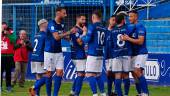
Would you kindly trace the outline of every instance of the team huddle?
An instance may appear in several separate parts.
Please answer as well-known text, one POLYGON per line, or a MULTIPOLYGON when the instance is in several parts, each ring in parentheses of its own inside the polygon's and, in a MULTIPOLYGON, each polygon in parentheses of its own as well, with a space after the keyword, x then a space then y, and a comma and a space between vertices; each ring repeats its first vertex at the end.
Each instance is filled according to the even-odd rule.
POLYGON ((70 30, 66 32, 63 20, 67 15, 66 13, 66 9, 62 7, 58 7, 56 10, 56 16, 54 20, 49 21, 42 19, 38 22, 39 32, 35 35, 33 47, 34 47, 31 59, 31 67, 32 73, 36 74, 36 81, 33 87, 32 86, 29 90, 31 96, 40 96, 40 89, 42 85, 46 84, 46 90, 47 96, 51 96, 52 86, 52 78, 54 81, 54 89, 53 96, 58 96, 61 84, 63 74, 64 66, 64 57, 63 57, 61 40, 65 39, 71 42, 71 58, 76 68, 76 72, 77 76, 74 81, 71 89, 70 96, 79 96, 83 83, 85 77, 89 83, 90 88, 94 96, 98 96, 97 90, 99 87, 100 96, 128 96, 130 87, 130 83, 129 74, 131 72, 135 82, 137 92, 137 96, 149 96, 149 93, 147 83, 143 73, 146 61, 148 56, 148 52, 146 46, 146 29, 142 24, 138 22, 138 13, 135 11, 130 11, 128 14, 129 20, 128 24, 126 18, 127 14, 121 12, 117 14, 110 17, 108 27, 104 26, 102 22, 102 14, 100 11, 96 10, 93 12, 91 18, 92 24, 86 26, 86 16, 81 14, 76 16, 76 25, 70 30), (103 77, 101 76, 103 65, 103 61, 107 71, 107 93, 105 90, 103 77), (85 48, 85 47, 86 43, 88 45, 87 54, 85 48), (124 86, 123 91, 121 87, 122 81, 124 86), (114 91, 111 89, 114 82, 114 91))

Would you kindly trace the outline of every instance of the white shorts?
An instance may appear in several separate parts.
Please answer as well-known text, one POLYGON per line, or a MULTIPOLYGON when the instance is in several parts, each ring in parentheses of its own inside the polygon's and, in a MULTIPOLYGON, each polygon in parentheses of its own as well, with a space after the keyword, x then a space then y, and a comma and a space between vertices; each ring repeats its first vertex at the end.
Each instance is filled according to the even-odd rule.
POLYGON ((115 58, 110 60, 111 65, 112 69, 112 72, 130 72, 131 70, 131 57, 129 56, 119 56, 121 57, 117 57, 115 58))
POLYGON ((131 62, 132 64, 132 69, 137 68, 145 68, 145 64, 147 60, 148 56, 148 54, 140 54, 142 55, 132 56, 131 62))
POLYGON ((73 60, 73 64, 75 65, 77 73, 78 72, 85 72, 86 62, 86 60, 84 59, 82 60, 73 60))
POLYGON ((44 66, 44 62, 36 62, 32 61, 31 64, 31 72, 34 73, 45 73, 44 66))
POLYGON ((55 71, 55 69, 64 69, 64 60, 63 53, 54 53, 44 52, 44 69, 48 70, 49 71, 55 71))
POLYGON ((85 72, 93 72, 91 73, 95 72, 93 73, 98 73, 102 72, 103 62, 103 57, 102 56, 96 57, 98 56, 87 56, 86 68, 85 72))
POLYGON ((111 71, 112 69, 112 64, 110 63, 111 59, 107 59, 106 61, 105 59, 105 66, 107 71, 111 71))

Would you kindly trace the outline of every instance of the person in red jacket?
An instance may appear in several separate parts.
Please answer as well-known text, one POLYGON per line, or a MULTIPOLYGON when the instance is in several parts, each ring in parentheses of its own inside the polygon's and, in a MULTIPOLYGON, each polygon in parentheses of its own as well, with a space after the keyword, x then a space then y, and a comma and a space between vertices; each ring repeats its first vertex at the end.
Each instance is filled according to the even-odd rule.
POLYGON ((1 41, 1 87, 2 89, 3 74, 5 71, 6 73, 5 77, 6 79, 6 88, 9 93, 11 90, 11 70, 14 65, 14 63, 13 56, 14 52, 13 48, 14 50, 15 37, 16 37, 11 28, 9 28, 6 22, 3 22, 2 25, 1 41))
POLYGON ((13 84, 13 86, 16 85, 16 82, 20 74, 21 76, 19 82, 19 86, 22 87, 24 87, 25 78, 26 68, 27 70, 28 56, 30 51, 32 51, 32 48, 31 43, 28 39, 27 36, 27 32, 25 30, 21 30, 19 33, 19 38, 16 42, 16 45, 14 47, 15 50, 14 53, 15 69, 13 84))

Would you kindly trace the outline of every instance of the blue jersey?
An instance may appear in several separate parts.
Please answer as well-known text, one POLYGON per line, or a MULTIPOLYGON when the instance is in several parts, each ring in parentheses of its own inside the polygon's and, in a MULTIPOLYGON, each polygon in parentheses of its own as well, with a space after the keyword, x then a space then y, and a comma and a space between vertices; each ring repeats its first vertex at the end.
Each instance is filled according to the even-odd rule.
POLYGON ((132 54, 131 43, 127 41, 121 41, 121 35, 122 35, 126 34, 130 36, 130 32, 131 33, 128 29, 128 26, 126 25, 125 25, 118 27, 119 26, 115 27, 112 31, 111 29, 111 34, 109 39, 108 42, 110 42, 110 45, 105 45, 110 47, 111 58, 115 58, 121 56, 131 56, 132 54))
POLYGON ((44 60, 44 53, 45 41, 46 33, 44 32, 39 32, 39 33, 35 35, 33 44, 33 48, 34 48, 32 53, 31 60, 32 61, 39 62, 43 62, 44 60))
POLYGON ((105 59, 110 59, 111 57, 111 52, 110 54, 111 48, 108 46, 111 46, 111 42, 108 42, 110 40, 111 30, 107 30, 105 37, 107 42, 104 42, 106 43, 104 47, 104 59, 107 60, 105 59))
POLYGON ((146 47, 146 30, 144 26, 142 24, 138 23, 136 24, 135 25, 135 29, 132 34, 132 38, 137 39, 138 39, 139 36, 144 36, 144 43, 142 45, 132 44, 133 54, 131 55, 135 56, 141 54, 147 54, 148 52, 147 48, 146 47))
POLYGON ((74 59, 85 59, 86 58, 85 49, 84 48, 85 44, 84 43, 81 45, 78 44, 77 39, 81 39, 80 38, 83 33, 83 30, 80 28, 76 26, 75 27, 77 30, 78 31, 74 34, 72 34, 70 35, 72 43, 71 46, 71 58, 74 59))
POLYGON ((45 46, 45 50, 43 51, 53 53, 58 53, 62 52, 61 40, 57 40, 53 37, 53 33, 56 32, 59 34, 63 33, 64 31, 64 24, 60 23, 62 24, 57 24, 55 20, 52 20, 48 22, 47 35, 46 34, 45 46))
POLYGON ((82 37, 82 40, 86 43, 88 43, 88 55, 95 56, 103 56, 103 50, 104 52, 103 48, 105 41, 106 40, 105 35, 107 31, 106 28, 101 24, 103 23, 98 22, 93 24, 92 24, 88 27, 88 31, 86 36, 82 37))

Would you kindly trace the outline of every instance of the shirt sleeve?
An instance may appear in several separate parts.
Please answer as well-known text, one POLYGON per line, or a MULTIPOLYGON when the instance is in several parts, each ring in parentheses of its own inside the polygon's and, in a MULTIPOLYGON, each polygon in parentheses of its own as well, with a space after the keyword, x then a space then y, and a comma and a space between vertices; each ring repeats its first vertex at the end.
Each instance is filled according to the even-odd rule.
POLYGON ((51 21, 48 25, 48 29, 50 32, 51 33, 58 32, 57 28, 56 28, 54 23, 52 22, 51 21))
POLYGON ((91 39, 94 29, 94 28, 91 24, 88 28, 88 31, 86 35, 81 38, 84 43, 88 43, 91 39))
POLYGON ((138 25, 137 28, 138 36, 145 36, 146 32, 146 30, 144 26, 142 25, 138 25))

